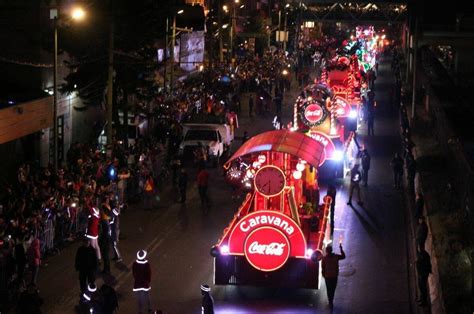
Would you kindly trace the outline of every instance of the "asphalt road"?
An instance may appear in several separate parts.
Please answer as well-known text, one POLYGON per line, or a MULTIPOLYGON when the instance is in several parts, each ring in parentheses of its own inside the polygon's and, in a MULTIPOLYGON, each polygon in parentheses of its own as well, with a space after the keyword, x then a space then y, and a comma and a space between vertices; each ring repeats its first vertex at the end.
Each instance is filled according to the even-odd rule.
MULTIPOLYGON (((268 289, 247 287, 213 287, 213 260, 209 253, 241 202, 231 198, 231 189, 225 183, 220 169, 211 170, 211 189, 212 207, 209 215, 202 215, 195 180, 195 173, 191 171, 187 207, 176 202, 177 192, 168 186, 161 186, 162 200, 153 211, 144 211, 138 206, 131 208, 121 216, 121 227, 124 238, 119 244, 125 262, 112 265, 112 275, 105 278, 99 277, 97 283, 108 282, 114 285, 119 295, 119 313, 136 313, 136 301, 132 292, 133 278, 130 270, 138 249, 146 249, 153 273, 151 294, 153 305, 167 314, 200 313, 200 283, 210 283, 217 313, 329 313, 324 283, 319 290, 268 289)), ((382 63, 376 83, 377 112, 375 126, 375 136, 367 138, 365 125, 360 131, 359 140, 366 145, 372 157, 372 168, 369 174, 369 186, 363 189, 364 206, 347 207, 347 179, 337 183, 335 240, 342 236, 347 258, 340 263, 341 269, 335 300, 335 313, 410 313, 410 285, 407 256, 407 229, 405 225, 405 209, 402 195, 392 187, 392 176, 389 163, 393 155, 400 147, 398 132, 397 113, 388 103, 391 80, 388 63, 382 63)), ((73 244, 47 261, 48 265, 41 268, 39 276, 40 293, 45 301, 44 313, 73 313, 79 297, 78 275, 74 270, 74 256, 78 244, 73 244)), ((250 136, 272 128, 270 115, 265 118, 248 118, 246 108, 247 96, 243 96, 244 112, 240 118, 241 125, 238 134, 248 129, 250 136)), ((298 90, 294 87, 286 96, 285 104, 292 104, 298 90)), ((291 106, 286 106, 284 122, 290 119, 291 106)))

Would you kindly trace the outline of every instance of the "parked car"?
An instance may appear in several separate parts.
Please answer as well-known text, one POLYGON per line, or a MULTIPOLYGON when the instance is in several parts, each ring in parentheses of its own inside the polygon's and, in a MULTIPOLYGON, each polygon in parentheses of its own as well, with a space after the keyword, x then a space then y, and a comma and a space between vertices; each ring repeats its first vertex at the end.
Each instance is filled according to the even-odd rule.
POLYGON ((208 159, 212 162, 214 166, 217 166, 221 156, 227 151, 233 139, 228 125, 224 124, 183 124, 183 140, 180 145, 179 154, 185 158, 193 155, 193 153, 200 144, 207 148, 208 159))

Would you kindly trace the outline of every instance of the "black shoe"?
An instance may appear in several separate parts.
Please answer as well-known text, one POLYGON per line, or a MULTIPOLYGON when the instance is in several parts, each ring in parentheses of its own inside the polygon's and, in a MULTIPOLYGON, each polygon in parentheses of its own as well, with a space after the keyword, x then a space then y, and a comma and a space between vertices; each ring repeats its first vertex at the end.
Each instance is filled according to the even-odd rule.
POLYGON ((350 200, 348 203, 347 201, 347 205, 353 206, 352 205, 351 201, 350 200))

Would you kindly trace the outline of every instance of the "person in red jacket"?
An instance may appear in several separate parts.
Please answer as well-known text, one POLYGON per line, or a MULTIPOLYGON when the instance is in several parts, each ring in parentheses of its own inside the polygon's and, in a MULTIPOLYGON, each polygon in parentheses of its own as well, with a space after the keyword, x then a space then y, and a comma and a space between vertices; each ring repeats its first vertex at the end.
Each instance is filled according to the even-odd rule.
POLYGON ((151 305, 149 293, 151 289, 151 269, 150 265, 146 259, 147 253, 144 249, 137 252, 137 258, 133 265, 132 269, 134 280, 134 284, 133 291, 137 294, 138 308, 138 313, 148 313, 151 309, 151 305))
POLYGON ((345 259, 345 252, 343 251, 342 244, 340 244, 341 255, 333 253, 332 245, 328 245, 326 248, 326 254, 322 260, 322 274, 325 279, 326 286, 327 290, 327 294, 330 308, 333 309, 333 303, 335 291, 337 285, 337 281, 339 272, 339 260, 345 259))
POLYGON ((86 230, 86 236, 90 241, 90 245, 95 249, 99 263, 101 260, 101 253, 100 248, 98 243, 99 225, 100 212, 99 209, 93 206, 90 206, 90 213, 88 217, 88 226, 86 230))

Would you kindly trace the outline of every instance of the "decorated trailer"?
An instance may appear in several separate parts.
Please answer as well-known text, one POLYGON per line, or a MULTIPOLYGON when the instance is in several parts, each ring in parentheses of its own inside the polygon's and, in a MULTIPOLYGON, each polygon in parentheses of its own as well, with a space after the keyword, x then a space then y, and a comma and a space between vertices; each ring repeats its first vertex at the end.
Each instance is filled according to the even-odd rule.
POLYGON ((324 246, 329 240, 328 218, 331 201, 331 197, 326 197, 320 205, 317 171, 324 149, 321 143, 304 134, 285 130, 278 130, 260 134, 246 141, 224 166, 229 180, 235 180, 243 184, 251 183, 251 189, 230 223, 224 230, 222 236, 211 250, 211 254, 214 258, 214 284, 219 285, 245 285, 279 287, 292 287, 318 289, 320 281, 320 261, 323 255, 324 246))
POLYGON ((354 109, 342 96, 334 94, 333 90, 325 84, 313 84, 305 88, 297 99, 294 105, 294 117, 292 130, 296 132, 301 132, 312 138, 322 144, 324 148, 318 171, 320 177, 325 178, 342 178, 350 162, 353 158, 353 152, 356 145, 354 139, 355 131, 349 127, 350 125, 348 121, 357 120, 357 113, 354 117, 354 109))

